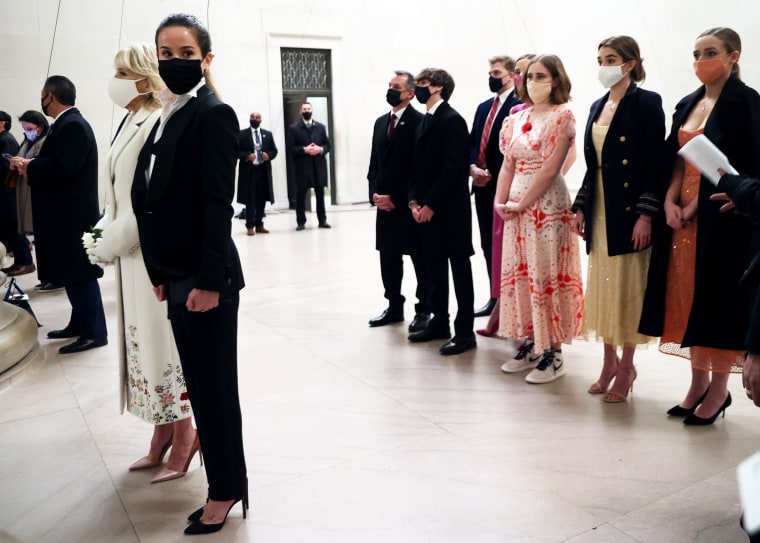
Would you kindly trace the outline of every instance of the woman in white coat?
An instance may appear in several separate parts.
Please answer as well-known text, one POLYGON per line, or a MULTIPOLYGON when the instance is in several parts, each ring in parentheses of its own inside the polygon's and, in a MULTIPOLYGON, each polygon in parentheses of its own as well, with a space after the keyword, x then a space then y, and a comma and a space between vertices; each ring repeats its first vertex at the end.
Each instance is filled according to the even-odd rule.
POLYGON ((118 52, 114 61, 116 73, 109 83, 109 95, 116 104, 127 109, 128 113, 120 125, 101 169, 101 189, 106 193, 106 210, 104 216, 95 228, 103 231, 94 246, 87 251, 92 262, 99 264, 114 263, 116 270, 117 304, 120 343, 119 350, 122 383, 121 390, 121 408, 155 426, 148 454, 129 467, 132 471, 159 467, 167 450, 171 447, 171 453, 167 463, 150 482, 154 483, 182 477, 187 471, 190 461, 199 448, 197 433, 192 426, 192 414, 179 357, 165 310, 154 295, 141 252, 136 221, 132 208, 130 195, 138 156, 151 130, 159 118, 161 105, 157 93, 165 87, 159 75, 155 45, 136 43, 118 52))

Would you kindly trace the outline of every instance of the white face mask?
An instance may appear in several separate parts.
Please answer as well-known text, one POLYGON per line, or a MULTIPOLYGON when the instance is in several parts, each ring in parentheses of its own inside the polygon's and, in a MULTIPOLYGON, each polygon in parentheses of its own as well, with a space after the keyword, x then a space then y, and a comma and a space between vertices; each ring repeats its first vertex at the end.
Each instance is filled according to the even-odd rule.
POLYGON ((598 76, 599 80, 605 89, 613 86, 617 83, 624 77, 625 73, 621 66, 600 66, 598 76))
POLYGON ((552 89, 552 82, 540 83, 532 81, 528 81, 526 85, 529 98, 535 104, 539 104, 547 101, 551 95, 552 89))
POLYGON ((124 108, 136 97, 146 93, 140 93, 136 87, 136 83, 143 79, 135 80, 119 79, 114 77, 109 81, 108 88, 108 95, 117 106, 124 108))
POLYGON ((25 137, 31 142, 35 142, 38 139, 39 135, 36 129, 31 129, 33 130, 24 130, 25 137))

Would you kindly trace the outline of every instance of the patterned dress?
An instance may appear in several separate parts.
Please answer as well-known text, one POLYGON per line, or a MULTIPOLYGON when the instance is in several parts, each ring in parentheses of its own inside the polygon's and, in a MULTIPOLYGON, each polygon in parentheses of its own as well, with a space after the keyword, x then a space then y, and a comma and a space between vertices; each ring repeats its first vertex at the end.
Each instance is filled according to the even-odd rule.
MULTIPOLYGON (((664 326, 659 348, 661 352, 690 359, 693 368, 723 373, 742 372, 743 351, 737 351, 697 346, 681 347, 691 310, 694 297, 696 254, 697 246, 697 216, 695 215, 686 226, 678 230, 674 230, 668 264, 666 288, 664 326)), ((684 207, 698 197, 701 178, 700 170, 685 161, 683 178, 678 204, 684 207)), ((681 128, 678 133, 678 142, 681 147, 694 137, 703 133, 702 129, 694 131, 687 131, 681 128)))
MULTIPOLYGON (((608 257, 608 249, 606 216, 602 170, 598 169, 596 178, 595 197, 593 202, 591 251, 589 255, 584 318, 584 333, 615 346, 622 346, 626 344, 647 344, 655 339, 637 332, 642 310, 651 248, 640 251, 608 257)), ((597 156, 597 163, 602 164, 602 149, 609 127, 595 124, 592 125, 591 137, 597 156)))
MULTIPOLYGON (((559 173, 544 194, 529 208, 504 224, 501 279, 500 336, 518 338, 533 336, 536 352, 549 349, 552 343, 568 343, 582 334, 583 294, 578 238, 569 230, 573 217, 570 196, 563 177, 559 173)), ((506 161, 514 163, 514 176, 507 199, 519 203, 543 165, 554 153, 561 138, 574 142, 575 132, 575 120, 571 111, 564 105, 555 105, 547 112, 537 115, 529 108, 507 117, 502 128, 500 145, 506 161)))

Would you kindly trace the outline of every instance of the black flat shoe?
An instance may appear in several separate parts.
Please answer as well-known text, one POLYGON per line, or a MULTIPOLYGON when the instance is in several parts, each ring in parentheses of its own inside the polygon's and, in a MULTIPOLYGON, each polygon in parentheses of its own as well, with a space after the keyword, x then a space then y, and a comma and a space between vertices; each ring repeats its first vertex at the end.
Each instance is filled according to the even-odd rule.
POLYGON ((446 356, 460 354, 477 347, 476 339, 474 333, 471 336, 459 337, 456 336, 440 348, 440 354, 446 356))
MULTIPOLYGON (((200 521, 200 516, 184 529, 184 534, 189 535, 193 535, 214 533, 220 531, 224 526, 228 515, 231 510, 238 502, 242 502, 243 512, 243 519, 247 518, 247 509, 249 508, 247 495, 246 497, 234 501, 230 506, 225 514, 224 518, 220 523, 212 524, 206 524, 200 521)), ((190 515, 193 516, 199 511, 197 511, 190 515)), ((202 516, 203 509, 202 507, 200 510, 202 516)))
POLYGON ((690 425, 701 426, 712 425, 719 415, 723 414, 723 418, 725 418, 725 409, 730 406, 732 402, 731 394, 729 392, 725 401, 712 417, 708 418, 702 418, 692 413, 683 420, 684 425, 690 425))
POLYGON ((69 354, 76 353, 104 346, 108 344, 107 338, 95 339, 88 339, 80 338, 68 345, 62 347, 57 351, 61 354, 69 354))
POLYGON ((377 317, 370 319, 368 323, 370 327, 377 327, 387 325, 392 323, 403 322, 404 318, 403 311, 391 311, 391 309, 386 309, 377 317))
POLYGON ((417 332, 423 330, 430 320, 430 313, 417 313, 408 328, 409 333, 417 332))
POLYGON ((474 310, 474 317, 480 317, 489 316, 493 310, 495 306, 496 302, 496 298, 490 298, 486 304, 480 308, 474 310))
POLYGON ((709 391, 709 386, 703 394, 695 403, 691 408, 685 408, 677 405, 668 410, 667 413, 668 416, 677 417, 686 417, 694 413, 697 407, 703 402, 709 391))
POLYGON ((437 339, 448 339, 452 336, 448 327, 440 327, 432 326, 428 323, 423 329, 412 333, 408 337, 409 342, 425 342, 437 339))

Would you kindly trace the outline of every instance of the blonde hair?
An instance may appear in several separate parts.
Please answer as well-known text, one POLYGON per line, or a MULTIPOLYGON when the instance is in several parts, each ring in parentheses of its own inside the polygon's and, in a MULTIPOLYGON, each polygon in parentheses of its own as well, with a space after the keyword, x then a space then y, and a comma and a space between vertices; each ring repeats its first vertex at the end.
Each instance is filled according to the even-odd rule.
POLYGON ((114 64, 117 69, 120 65, 124 67, 145 79, 148 85, 148 90, 147 101, 143 107, 151 111, 159 109, 163 106, 157 94, 166 87, 159 74, 156 50, 154 44, 138 42, 122 49, 117 53, 114 59, 114 64))

